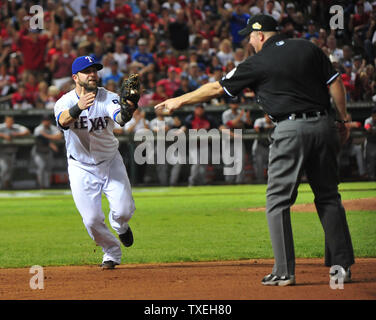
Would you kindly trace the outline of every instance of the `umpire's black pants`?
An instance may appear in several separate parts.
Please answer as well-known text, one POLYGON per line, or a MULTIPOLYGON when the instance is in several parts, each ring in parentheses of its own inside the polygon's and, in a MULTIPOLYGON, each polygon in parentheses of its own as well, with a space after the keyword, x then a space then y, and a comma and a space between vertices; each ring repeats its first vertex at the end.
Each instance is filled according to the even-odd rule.
POLYGON ((272 137, 272 143, 270 147, 267 196, 267 218, 275 260, 274 267, 272 273, 279 276, 295 274, 295 260, 293 239, 290 216, 290 207, 294 204, 303 171, 306 173, 310 185, 315 196, 315 205, 325 233, 325 262, 326 266, 339 265, 347 267, 354 263, 354 258, 352 244, 345 213, 338 190, 337 155, 340 147, 338 133, 333 119, 329 116, 320 116, 315 118, 291 120, 285 120, 278 123, 272 137))

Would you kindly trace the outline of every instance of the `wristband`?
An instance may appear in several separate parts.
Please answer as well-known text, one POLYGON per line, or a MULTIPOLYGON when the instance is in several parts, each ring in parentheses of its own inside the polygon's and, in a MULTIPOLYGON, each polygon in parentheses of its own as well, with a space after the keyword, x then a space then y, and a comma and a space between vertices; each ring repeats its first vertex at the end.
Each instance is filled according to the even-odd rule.
POLYGON ((83 110, 78 107, 78 104, 75 105, 69 109, 69 113, 72 118, 77 119, 83 110))
POLYGON ((343 123, 348 123, 351 121, 347 120, 342 120, 336 119, 335 121, 339 123, 345 124, 343 123))

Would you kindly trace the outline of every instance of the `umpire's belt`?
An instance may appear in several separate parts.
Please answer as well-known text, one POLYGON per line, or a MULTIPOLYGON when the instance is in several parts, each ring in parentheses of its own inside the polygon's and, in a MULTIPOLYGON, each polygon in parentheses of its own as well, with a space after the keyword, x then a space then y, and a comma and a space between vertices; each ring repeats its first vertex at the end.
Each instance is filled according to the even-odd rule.
POLYGON ((321 116, 327 115, 327 111, 323 110, 325 111, 315 111, 299 113, 292 113, 288 115, 279 117, 275 117, 269 116, 272 121, 275 122, 281 122, 281 121, 289 119, 289 120, 304 119, 314 118, 318 118, 321 116))

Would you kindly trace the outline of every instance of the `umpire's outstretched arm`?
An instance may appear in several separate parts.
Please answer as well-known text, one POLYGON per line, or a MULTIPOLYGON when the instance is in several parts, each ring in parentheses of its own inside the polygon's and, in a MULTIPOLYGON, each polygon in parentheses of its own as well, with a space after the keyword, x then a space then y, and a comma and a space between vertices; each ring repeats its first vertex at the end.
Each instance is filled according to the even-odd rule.
POLYGON ((195 104, 207 101, 213 98, 218 97, 224 94, 224 89, 217 80, 216 82, 208 83, 191 92, 185 94, 175 98, 168 99, 160 103, 155 106, 155 110, 164 110, 168 113, 171 114, 174 110, 178 109, 184 105, 188 105, 195 104))

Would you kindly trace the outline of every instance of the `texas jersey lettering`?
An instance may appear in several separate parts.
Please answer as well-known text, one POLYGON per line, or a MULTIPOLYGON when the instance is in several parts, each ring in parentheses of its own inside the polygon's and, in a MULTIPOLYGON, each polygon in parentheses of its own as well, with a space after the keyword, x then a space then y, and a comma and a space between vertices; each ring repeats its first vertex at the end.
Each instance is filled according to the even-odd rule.
POLYGON ((102 130, 106 128, 107 128, 109 121, 110 118, 106 116, 105 118, 100 117, 92 119, 88 119, 87 116, 80 116, 78 120, 74 122, 74 128, 77 129, 89 129, 90 132, 94 130, 102 130))

